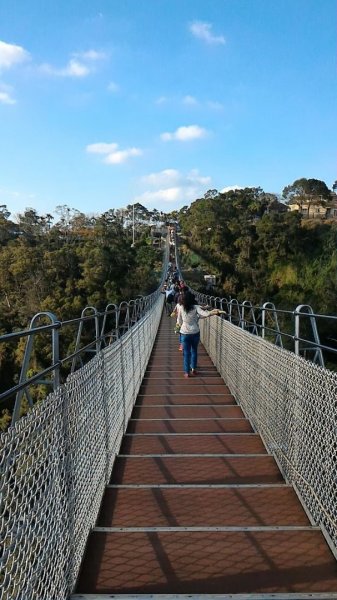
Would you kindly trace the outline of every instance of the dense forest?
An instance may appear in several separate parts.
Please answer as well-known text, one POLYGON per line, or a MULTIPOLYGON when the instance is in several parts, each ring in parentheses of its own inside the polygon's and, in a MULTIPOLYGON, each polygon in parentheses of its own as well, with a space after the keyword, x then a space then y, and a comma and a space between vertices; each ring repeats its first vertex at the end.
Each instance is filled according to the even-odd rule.
MULTIPOLYGON (((158 285, 157 271, 161 271, 162 255, 152 246, 149 228, 150 217, 147 210, 140 205, 135 205, 135 245, 132 244, 132 206, 120 211, 110 210, 102 215, 90 217, 66 206, 57 207, 60 218, 54 225, 52 215, 38 215, 34 209, 28 209, 22 214, 17 215, 16 222, 11 221, 6 206, 0 207, 0 279, 1 333, 7 332, 19 327, 24 328, 35 313, 42 310, 52 311, 62 320, 77 317, 85 305, 93 305, 100 309, 104 308, 108 302, 114 302, 149 293, 158 285)), ((157 213, 151 218, 159 220, 157 213)))
MULTIPOLYGON (((110 210, 100 215, 90 216, 64 205, 57 207, 56 215, 39 215, 32 207, 13 218, 5 205, 0 208, 0 335, 26 328, 33 315, 40 311, 52 311, 61 321, 79 317, 84 306, 91 305, 101 310, 108 304, 147 294, 157 288, 160 279, 163 252, 160 246, 154 244, 153 229, 168 221, 177 223, 179 234, 178 241, 184 276, 190 285, 205 292, 204 273, 215 274, 217 283, 210 293, 228 298, 232 297, 258 304, 268 300, 274 302, 277 308, 290 309, 301 303, 309 303, 318 313, 335 314, 337 291, 337 219, 303 219, 298 211, 289 211, 279 198, 258 188, 245 188, 222 193, 211 189, 204 196, 179 210, 164 214, 156 210, 150 211, 139 204, 122 209, 110 210)), ((284 201, 288 204, 318 201, 325 206, 334 197, 323 181, 300 179, 284 189, 284 201)), ((0 347, 1 391, 16 383, 23 355, 25 339, 20 344, 2 343, 0 347)), ((36 356, 31 374, 44 367, 44 345, 36 356)), ((8 422, 6 410, 0 422, 4 427, 8 422)), ((74 340, 72 334, 66 350, 71 351, 74 340)))
MULTIPOLYGON (((233 297, 259 304, 265 301, 273 301, 278 308, 292 309, 299 303, 309 303, 317 312, 336 315, 337 281, 337 219, 302 219, 298 211, 285 211, 285 205, 280 203, 275 195, 266 193, 260 188, 247 188, 223 193, 211 189, 204 197, 193 202, 190 207, 185 207, 177 215, 181 227, 180 249, 183 265, 191 270, 196 281, 198 272, 215 274, 217 278, 217 284, 212 293, 226 298, 233 297)), ((284 193, 290 202, 294 202, 293 186, 287 186, 284 193)), ((318 196, 322 205, 329 201, 330 192, 324 185, 323 191, 326 197, 318 196)), ((189 271, 185 271, 185 276, 189 277, 189 271)))
MULTIPOLYGON (((0 335, 27 328, 32 317, 40 311, 51 311, 59 320, 63 321, 79 317, 83 308, 89 305, 103 311, 108 303, 116 303, 150 293, 158 287, 162 269, 163 250, 153 244, 150 225, 160 222, 162 216, 156 211, 149 212, 139 204, 120 211, 111 210, 101 215, 90 217, 65 205, 57 208, 58 218, 54 224, 52 215, 40 215, 33 209, 29 208, 22 214, 17 215, 14 223, 6 206, 0 206, 0 335)), ((7 341, 0 344, 0 367, 1 375, 0 392, 17 383, 22 362, 26 339, 22 338, 19 343, 7 341)), ((50 342, 44 338, 38 340, 30 377, 50 363, 50 342)), ((62 356, 73 352, 76 333, 75 329, 62 332, 62 356)), ((10 403, 6 402, 0 408, 0 414, 5 407, 5 418, 0 419, 0 428, 8 423, 8 407, 10 403)))

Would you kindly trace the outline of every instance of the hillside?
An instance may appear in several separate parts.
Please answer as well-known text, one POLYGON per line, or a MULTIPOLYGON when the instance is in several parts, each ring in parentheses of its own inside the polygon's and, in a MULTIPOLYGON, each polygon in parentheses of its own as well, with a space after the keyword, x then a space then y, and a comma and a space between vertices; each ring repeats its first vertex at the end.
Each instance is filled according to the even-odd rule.
MULTIPOLYGON (((292 309, 299 303, 309 303, 319 313, 336 314, 337 278, 337 220, 302 220, 297 212, 279 212, 271 207, 273 199, 259 188, 247 188, 196 200, 190 207, 180 212, 178 216, 181 228, 180 251, 186 279, 193 272, 192 279, 198 281, 198 274, 210 273, 217 276, 217 284, 212 293, 221 296, 249 300, 256 304, 266 301, 273 301, 279 308, 292 309)), ((198 288, 202 288, 202 277, 198 288)))

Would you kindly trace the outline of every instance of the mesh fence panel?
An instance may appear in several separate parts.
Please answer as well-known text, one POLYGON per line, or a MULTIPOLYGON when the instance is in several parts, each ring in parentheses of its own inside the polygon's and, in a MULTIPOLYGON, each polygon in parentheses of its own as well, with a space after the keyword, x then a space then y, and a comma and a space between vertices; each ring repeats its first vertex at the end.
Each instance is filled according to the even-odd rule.
POLYGON ((274 454, 286 479, 295 486, 315 523, 321 526, 337 549, 336 511, 337 475, 337 374, 314 364, 290 352, 248 333, 224 320, 213 318, 200 321, 202 340, 213 361, 247 416, 257 431, 263 438, 269 451, 274 454))
POLYGON ((68 491, 66 461, 66 446, 64 409, 65 405, 65 394, 60 390, 57 394, 53 394, 47 398, 43 406, 35 407, 29 415, 18 422, 16 426, 1 436, 1 465, 0 496, 1 536, 0 545, 2 549, 0 576, 0 594, 3 599, 48 598, 44 580, 47 576, 52 583, 49 587, 49 598, 56 596, 56 588, 59 593, 65 595, 68 581, 64 578, 54 587, 59 578, 59 571, 66 572, 68 557, 63 549, 70 545, 68 525, 68 491))
POLYGON ((70 375, 64 385, 2 435, 0 441, 0 549, 0 597, 4 600, 61 600, 67 598, 74 587, 90 529, 95 523, 105 487, 145 371, 158 327, 163 305, 163 296, 161 295, 152 309, 121 338, 106 348, 82 368, 70 375))

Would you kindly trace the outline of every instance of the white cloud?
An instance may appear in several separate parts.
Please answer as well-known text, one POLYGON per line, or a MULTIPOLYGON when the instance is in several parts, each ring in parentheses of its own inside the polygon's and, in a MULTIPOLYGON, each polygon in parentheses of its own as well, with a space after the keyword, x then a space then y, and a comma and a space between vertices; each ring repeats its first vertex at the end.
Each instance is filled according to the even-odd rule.
POLYGON ((85 77, 94 72, 96 68, 95 64, 97 61, 105 59, 107 55, 101 52, 94 50, 90 50, 82 53, 73 53, 65 67, 59 68, 47 63, 40 65, 39 70, 44 74, 57 77, 71 77, 80 78, 85 77))
POLYGON ((87 60, 91 61, 95 61, 102 60, 106 59, 107 57, 106 53, 94 50, 90 50, 80 53, 74 53, 73 56, 77 57, 85 61, 87 60))
POLYGON ((212 32, 212 26, 210 23, 198 21, 195 21, 189 25, 189 30, 196 38, 200 39, 208 44, 216 45, 217 44, 223 45, 226 43, 225 38, 221 35, 216 36, 212 32))
POLYGON ((111 81, 108 85, 107 87, 108 91, 109 91, 113 93, 118 93, 116 92, 120 91, 120 86, 115 82, 111 81))
POLYGON ((206 137, 208 133, 207 130, 197 125, 193 125, 189 126, 182 126, 178 128, 175 132, 171 133, 168 132, 161 134, 161 139, 164 141, 170 141, 174 140, 181 141, 188 141, 202 138, 206 137))
POLYGON ((83 63, 78 60, 74 58, 69 60, 67 64, 64 68, 57 68, 47 63, 42 64, 39 68, 41 72, 47 75, 59 77, 86 77, 91 71, 89 67, 83 63))
POLYGON ((103 143, 96 143, 87 145, 86 150, 88 153, 101 154, 105 155, 103 161, 104 163, 109 164, 120 164, 126 162, 130 157, 141 156, 143 153, 141 149, 133 147, 124 150, 120 150, 117 143, 103 143))
POLYGON ((231 191, 237 190, 244 189, 242 186, 236 185, 231 185, 233 186, 228 186, 219 191, 221 192, 219 193, 225 193, 231 191))
POLYGON ((146 184, 152 186, 157 187, 166 186, 170 186, 179 184, 181 180, 181 174, 178 170, 172 169, 167 169, 156 173, 152 173, 146 176, 142 177, 141 181, 146 184))
POLYGON ((16 100, 11 96, 9 92, 4 91, 0 90, 0 103, 5 104, 11 105, 16 104, 16 100))
POLYGON ((194 106, 198 105, 198 102, 196 98, 190 95, 185 95, 187 96, 184 96, 182 101, 184 105, 194 106))
POLYGON ((195 186, 197 184, 206 185, 211 182, 211 178, 207 176, 200 176, 198 169, 193 169, 186 174, 186 175, 175 169, 165 169, 165 170, 142 177, 141 182, 152 187, 167 187, 171 188, 175 186, 187 186, 191 185, 195 186))
POLYGON ((107 154, 111 152, 113 152, 118 149, 118 144, 114 143, 96 143, 92 144, 88 144, 86 148, 87 152, 91 153, 102 154, 107 154))
POLYGON ((147 191, 135 197, 135 201, 140 203, 144 205, 145 204, 153 204, 160 201, 169 202, 173 202, 178 200, 182 195, 182 188, 178 187, 169 188, 161 189, 154 191, 147 191))
POLYGON ((126 162, 130 157, 141 156, 143 153, 141 149, 133 147, 125 150, 117 150, 108 154, 103 161, 107 164, 120 164, 126 162))
POLYGON ((192 169, 187 175, 187 180, 193 183, 194 184, 198 184, 207 185, 211 183, 211 177, 207 176, 201 176, 199 175, 199 171, 196 169, 192 169))
POLYGON ((146 184, 152 188, 159 188, 157 189, 149 189, 138 195, 133 201, 138 202, 144 205, 150 205, 155 206, 161 203, 173 203, 182 205, 192 201, 199 197, 202 197, 211 182, 211 177, 200 175, 198 170, 194 169, 185 174, 175 169, 165 169, 165 170, 142 177, 140 184, 146 184))
POLYGON ((30 56, 29 52, 24 49, 23 47, 16 45, 5 43, 7 42, 0 41, 0 70, 9 69, 17 64, 19 64, 28 60, 29 60, 30 56))
POLYGON ((174 186, 176 187, 164 188, 153 191, 146 191, 135 197, 134 201, 146 205, 156 206, 159 202, 168 203, 173 203, 181 205, 194 201, 197 197, 202 197, 206 190, 199 191, 201 190, 196 186, 174 186))
POLYGON ((70 59, 67 65, 64 69, 61 69, 59 74, 62 76, 68 77, 83 77, 87 76, 90 72, 90 68, 76 59, 70 59))

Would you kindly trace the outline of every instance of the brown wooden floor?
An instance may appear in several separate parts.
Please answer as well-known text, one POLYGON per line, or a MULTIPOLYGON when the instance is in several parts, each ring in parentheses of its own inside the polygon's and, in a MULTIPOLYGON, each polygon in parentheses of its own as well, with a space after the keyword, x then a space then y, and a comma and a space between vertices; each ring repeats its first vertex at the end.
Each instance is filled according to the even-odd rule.
POLYGON ((270 456, 203 349, 199 347, 198 376, 187 379, 183 378, 182 354, 178 352, 178 340, 173 331, 174 322, 164 314, 147 371, 103 501, 97 525, 90 536, 77 587, 76 594, 150 594, 249 594, 288 593, 290 598, 298 598, 299 593, 325 593, 324 598, 337 597, 337 569, 335 560, 318 528, 312 527, 293 489, 285 483, 274 459, 270 456))

